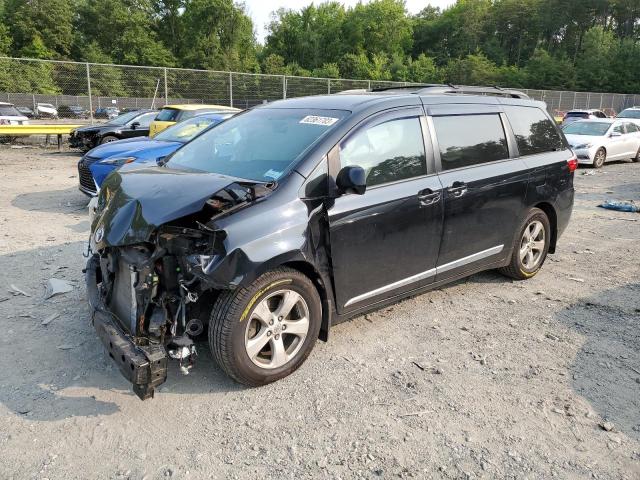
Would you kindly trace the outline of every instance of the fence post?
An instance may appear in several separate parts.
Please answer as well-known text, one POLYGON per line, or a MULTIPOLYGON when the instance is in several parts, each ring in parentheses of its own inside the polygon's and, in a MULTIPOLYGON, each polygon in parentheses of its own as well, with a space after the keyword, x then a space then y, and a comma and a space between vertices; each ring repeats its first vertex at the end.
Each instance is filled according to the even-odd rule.
POLYGON ((371 82, 372 81, 368 80, 368 90, 371 90, 371 82))
POLYGON ((287 98, 286 93, 286 75, 284 75, 282 76, 283 82, 283 97, 281 98, 285 99, 287 98))
POLYGON ((230 107, 233 107, 233 77, 232 72, 229 72, 229 103, 230 107))
POLYGON ((575 109, 576 107, 576 99, 577 93, 575 92, 573 92, 574 96, 573 100, 573 104, 572 109, 575 109))
POLYGON ((90 121, 92 125, 94 122, 93 110, 92 101, 91 82, 90 79, 90 68, 89 63, 86 63, 86 71, 87 85, 89 104, 89 109, 90 121))
POLYGON ((167 73, 167 69, 168 68, 164 67, 164 81, 165 105, 169 104, 168 103, 168 90, 167 73))
POLYGON ((331 79, 327 79, 327 94, 331 94, 331 79))

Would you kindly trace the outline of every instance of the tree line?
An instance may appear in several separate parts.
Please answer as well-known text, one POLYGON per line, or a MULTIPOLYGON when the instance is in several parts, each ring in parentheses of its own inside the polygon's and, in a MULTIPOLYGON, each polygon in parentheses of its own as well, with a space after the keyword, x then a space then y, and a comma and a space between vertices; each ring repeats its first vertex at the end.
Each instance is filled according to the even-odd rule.
MULTIPOLYGON (((511 87, 635 93, 640 93, 640 0, 460 0, 445 10, 428 6, 416 15, 409 15, 402 0, 377 0, 347 8, 338 2, 312 3, 299 10, 281 9, 273 13, 264 46, 256 41, 255 28, 243 5, 229 0, 0 0, 0 55, 32 58, 221 70, 320 77, 507 86, 511 87)), ((16 81, 15 72, 0 71, 0 88, 9 81, 16 81)), ((23 78, 33 83, 45 82, 42 71, 23 78)))

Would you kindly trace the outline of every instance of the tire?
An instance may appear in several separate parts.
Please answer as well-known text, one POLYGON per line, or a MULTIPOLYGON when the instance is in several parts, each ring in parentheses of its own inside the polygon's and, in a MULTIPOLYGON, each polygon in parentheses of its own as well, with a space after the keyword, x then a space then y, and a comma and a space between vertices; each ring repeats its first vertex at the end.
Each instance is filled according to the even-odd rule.
POLYGON ((317 291, 310 279, 298 271, 288 268, 279 268, 262 275, 248 287, 221 293, 214 304, 209 323, 208 335, 210 348, 218 365, 235 381, 250 386, 260 386, 273 382, 289 375, 302 365, 312 350, 318 337, 322 318, 321 302, 317 291), (285 295, 290 304, 295 301, 288 314, 277 316, 278 310, 285 307, 285 295), (301 333, 305 326, 304 318, 306 318, 306 335, 301 333))
POLYGON ((593 168, 594 168, 598 169, 602 167, 606 161, 606 152, 604 148, 599 148, 601 149, 598 149, 594 157, 593 164, 593 168))
POLYGON ((532 277, 536 275, 544 263, 548 252, 550 242, 551 234, 550 222, 546 214, 541 210, 537 208, 533 208, 528 214, 525 221, 522 224, 514 241, 510 263, 505 267, 498 269, 501 273, 511 278, 518 280, 524 280, 532 277), (539 226, 542 230, 542 236, 535 233, 539 226), (528 238, 534 238, 530 243, 528 238), (536 235, 532 237, 532 233, 536 235))
POLYGON ((120 139, 112 135, 105 135, 100 141, 100 145, 107 143, 108 143, 119 140, 120 139))

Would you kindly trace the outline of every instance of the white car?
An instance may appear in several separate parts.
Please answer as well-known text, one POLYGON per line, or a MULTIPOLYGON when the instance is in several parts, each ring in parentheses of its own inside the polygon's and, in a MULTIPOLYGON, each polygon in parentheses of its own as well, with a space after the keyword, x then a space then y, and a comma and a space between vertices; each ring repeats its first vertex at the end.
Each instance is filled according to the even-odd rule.
POLYGON ((636 162, 640 161, 640 127, 630 121, 615 119, 600 119, 596 120, 583 120, 574 122, 562 127, 564 133, 580 164, 590 164, 595 168, 601 168, 606 161, 632 159, 636 162))
POLYGON ((0 102, 0 125, 24 125, 29 124, 28 118, 22 114, 17 110, 13 104, 8 103, 0 102))
POLYGON ((615 118, 628 121, 635 123, 640 128, 640 107, 634 106, 635 107, 628 108, 620 112, 615 118))
POLYGON ((45 103, 37 103, 36 105, 35 112, 36 116, 42 118, 58 118, 58 112, 56 107, 51 104, 45 103))

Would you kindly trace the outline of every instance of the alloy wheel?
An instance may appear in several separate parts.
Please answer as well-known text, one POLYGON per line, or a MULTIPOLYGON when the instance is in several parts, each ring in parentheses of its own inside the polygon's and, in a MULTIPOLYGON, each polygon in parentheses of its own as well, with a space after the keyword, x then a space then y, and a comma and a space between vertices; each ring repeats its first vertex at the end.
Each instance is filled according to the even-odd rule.
POLYGON ((273 293, 263 299, 254 309, 247 324, 245 335, 245 349, 248 356, 256 366, 266 369, 274 369, 283 366, 295 357, 304 343, 310 327, 309 309, 305 300, 298 292, 288 289, 284 289, 273 293))
POLYGON ((523 266, 528 270, 532 271, 537 267, 543 257, 545 246, 545 229, 543 224, 539 220, 535 220, 528 224, 523 233, 520 245, 520 260, 523 266))

